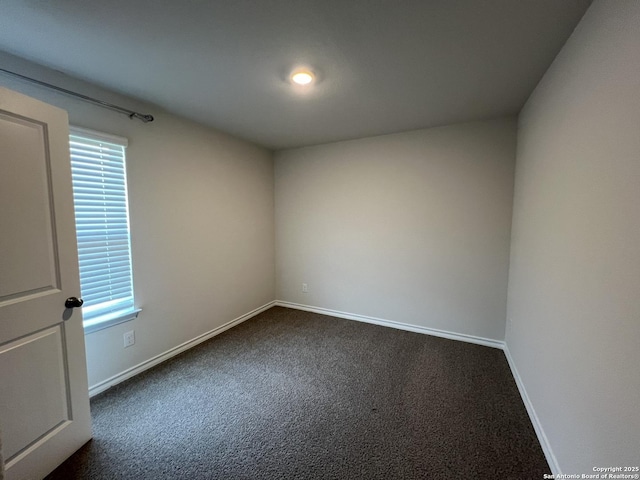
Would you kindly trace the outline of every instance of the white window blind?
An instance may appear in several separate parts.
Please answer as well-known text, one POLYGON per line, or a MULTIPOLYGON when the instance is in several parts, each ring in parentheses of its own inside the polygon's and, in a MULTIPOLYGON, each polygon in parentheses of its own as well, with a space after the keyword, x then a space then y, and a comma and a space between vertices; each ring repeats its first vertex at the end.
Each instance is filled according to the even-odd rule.
POLYGON ((72 177, 80 274, 81 293, 84 304, 82 309, 85 329, 93 330, 133 318, 137 313, 134 302, 127 193, 125 156, 126 140, 80 129, 71 129, 70 142, 72 177))

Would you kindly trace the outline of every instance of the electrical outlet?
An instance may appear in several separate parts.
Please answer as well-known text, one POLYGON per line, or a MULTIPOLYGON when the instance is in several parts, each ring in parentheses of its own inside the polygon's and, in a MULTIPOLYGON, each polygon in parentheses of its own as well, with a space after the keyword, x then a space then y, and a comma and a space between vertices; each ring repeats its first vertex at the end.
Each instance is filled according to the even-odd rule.
POLYGON ((132 331, 126 332, 124 334, 124 347, 126 348, 135 344, 135 334, 133 330, 132 331))
POLYGON ((304 293, 308 293, 308 285, 306 283, 302 283, 302 292, 304 293))

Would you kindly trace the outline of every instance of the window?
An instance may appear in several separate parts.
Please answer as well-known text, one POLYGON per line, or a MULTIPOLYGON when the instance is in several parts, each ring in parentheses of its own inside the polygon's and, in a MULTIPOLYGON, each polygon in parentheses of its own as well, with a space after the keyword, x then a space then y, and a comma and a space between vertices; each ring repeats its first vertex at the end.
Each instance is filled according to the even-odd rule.
POLYGON ((83 314, 85 333, 97 330, 135 318, 140 310, 135 308, 134 301, 127 193, 125 156, 126 139, 77 128, 70 128, 70 144, 72 179, 79 261, 81 294, 84 301, 83 314))

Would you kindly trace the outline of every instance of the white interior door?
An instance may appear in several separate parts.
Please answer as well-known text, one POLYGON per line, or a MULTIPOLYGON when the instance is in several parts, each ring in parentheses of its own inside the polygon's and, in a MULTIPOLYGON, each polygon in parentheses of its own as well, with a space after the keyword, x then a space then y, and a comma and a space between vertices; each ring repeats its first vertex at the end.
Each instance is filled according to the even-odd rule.
POLYGON ((91 438, 91 426, 81 309, 65 309, 65 300, 80 293, 69 153, 68 120, 66 111, 0 87, 0 423, 6 479, 41 479, 91 438))

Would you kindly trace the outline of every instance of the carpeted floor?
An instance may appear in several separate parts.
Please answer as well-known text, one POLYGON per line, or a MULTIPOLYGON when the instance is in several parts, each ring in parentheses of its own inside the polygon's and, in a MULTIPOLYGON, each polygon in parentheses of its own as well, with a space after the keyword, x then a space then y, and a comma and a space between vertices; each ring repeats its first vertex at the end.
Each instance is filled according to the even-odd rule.
POLYGON ((47 478, 51 479, 386 479, 539 479, 550 472, 504 356, 501 350, 279 307, 274 308, 92 399, 94 438, 47 478))

